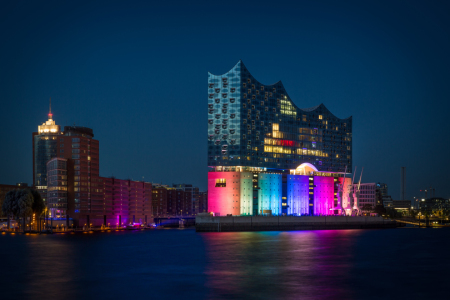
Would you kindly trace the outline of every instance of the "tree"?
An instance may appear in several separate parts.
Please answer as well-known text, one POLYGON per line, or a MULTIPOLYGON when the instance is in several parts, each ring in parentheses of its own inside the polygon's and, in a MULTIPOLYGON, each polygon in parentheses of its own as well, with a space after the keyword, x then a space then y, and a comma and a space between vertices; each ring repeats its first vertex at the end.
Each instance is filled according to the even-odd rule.
POLYGON ((410 209, 409 212, 410 216, 414 218, 415 218, 418 212, 413 209, 410 209))
POLYGON ((43 212, 45 209, 45 204, 40 194, 37 190, 34 189, 30 189, 30 193, 32 194, 33 198, 32 210, 35 215, 36 215, 38 222, 39 226, 38 229, 40 232, 40 217, 43 212))
POLYGON ((23 229, 25 232, 25 226, 26 218, 30 216, 34 213, 40 215, 44 209, 45 205, 40 194, 36 190, 22 189, 17 189, 10 191, 6 194, 4 202, 2 206, 2 212, 8 216, 8 229, 9 227, 9 219, 12 215, 18 222, 19 217, 23 219, 23 229))
POLYGON ((34 201, 33 197, 31 193, 28 189, 23 189, 19 190, 16 190, 16 198, 15 200, 17 204, 17 209, 16 218, 22 218, 23 220, 23 229, 25 232, 25 224, 26 218, 32 215, 33 211, 32 207, 34 201))
POLYGON ((392 219, 399 218, 403 217, 401 216, 403 215, 396 210, 392 208, 388 208, 387 210, 386 208, 386 214, 392 219))
POLYGON ((363 211, 372 211, 373 208, 371 204, 364 204, 362 208, 363 211))
POLYGON ((8 231, 10 227, 10 217, 12 216, 16 216, 17 212, 18 212, 16 202, 16 191, 14 190, 10 190, 5 196, 5 198, 2 206, 2 210, 3 214, 7 216, 7 221, 8 231))
POLYGON ((374 212, 380 215, 382 215, 386 213, 386 210, 383 205, 376 205, 374 209, 374 212))

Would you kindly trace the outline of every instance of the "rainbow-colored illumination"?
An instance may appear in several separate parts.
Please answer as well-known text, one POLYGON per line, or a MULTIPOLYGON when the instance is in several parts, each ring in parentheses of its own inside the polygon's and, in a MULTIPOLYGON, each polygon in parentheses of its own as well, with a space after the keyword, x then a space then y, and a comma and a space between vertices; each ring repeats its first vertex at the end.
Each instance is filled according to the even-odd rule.
POLYGON ((282 174, 259 173, 258 176, 258 184, 259 188, 258 193, 258 202, 259 214, 267 214, 280 215, 282 212, 281 208, 282 206, 282 174))
POLYGON ((320 176, 314 176, 314 215, 324 215, 335 214, 331 210, 334 206, 334 177, 320 176))
POLYGON ((240 175, 240 215, 252 215, 253 209, 253 174, 250 172, 241 172, 240 175))
POLYGON ((216 215, 225 216, 229 214, 234 215, 240 215, 240 204, 241 196, 240 182, 241 172, 208 172, 208 209, 216 215))
MULTIPOLYGON (((234 215, 252 215, 256 213, 260 215, 281 215, 283 211, 283 195, 286 199, 284 206, 288 208, 284 212, 288 215, 300 216, 305 215, 331 215, 344 213, 348 215, 352 214, 351 203, 348 193, 352 179, 346 178, 343 188, 344 192, 341 200, 337 191, 344 179, 341 177, 312 175, 313 171, 308 175, 298 175, 261 172, 208 172, 208 203, 209 211, 219 216, 234 215), (283 194, 283 176, 285 176, 286 188, 284 196, 283 194), (334 209, 340 206, 344 209, 334 209)), ((300 174, 306 171, 300 169, 300 174)))
POLYGON ((287 175, 287 196, 288 214, 300 216, 301 215, 308 214, 309 208, 309 176, 301 175, 287 175))

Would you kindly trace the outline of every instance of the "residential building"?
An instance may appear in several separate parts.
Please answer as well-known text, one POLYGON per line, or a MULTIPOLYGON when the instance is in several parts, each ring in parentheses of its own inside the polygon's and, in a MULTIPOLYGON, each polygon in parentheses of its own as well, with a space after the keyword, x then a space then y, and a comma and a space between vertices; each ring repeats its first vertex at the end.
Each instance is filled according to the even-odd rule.
POLYGON ((79 126, 65 126, 63 132, 55 122, 50 108, 47 121, 38 127, 38 132, 33 133, 33 184, 41 194, 49 209, 48 217, 59 219, 64 218, 70 218, 74 220, 75 226, 79 226, 124 225, 134 222, 147 223, 151 213, 151 183, 137 181, 100 177, 99 172, 99 141, 94 138, 94 134, 91 128, 79 126))
POLYGON ((194 215, 198 213, 199 209, 199 188, 197 187, 193 187, 192 184, 172 184, 175 189, 184 191, 185 198, 184 203, 182 210, 183 210, 185 215, 194 215))
POLYGON ((437 210, 446 209, 450 209, 450 199, 447 199, 439 197, 431 197, 433 198, 423 199, 419 202, 419 209, 423 210, 422 209, 430 211, 437 210))
MULTIPOLYGON (((73 216, 74 216, 74 208, 73 185, 73 180, 68 180, 68 160, 63 158, 54 157, 47 162, 47 200, 48 216, 55 218, 66 218, 69 214, 73 216), (70 204, 69 201, 69 188, 68 183, 71 182, 70 191, 70 204), (69 213, 69 206, 71 210, 69 213)), ((71 177, 73 177, 73 164, 71 167, 71 177)))
POLYGON ((383 205, 383 197, 389 196, 388 195, 388 188, 387 184, 378 182, 376 185, 376 205, 383 205))
POLYGON ((38 131, 32 133, 32 150, 33 172, 33 185, 40 193, 45 203, 47 196, 47 172, 46 167, 49 160, 57 156, 58 150, 58 139, 63 133, 61 132, 60 127, 53 119, 53 115, 51 112, 51 99, 50 102, 50 106, 48 116, 48 120, 41 125, 38 126, 38 131))
POLYGON ((372 210, 376 205, 377 204, 376 197, 376 190, 377 184, 375 183, 361 183, 360 187, 359 200, 359 206, 362 210, 364 206, 365 207, 368 208, 370 206, 372 210))
POLYGON ((208 193, 207 191, 205 192, 199 192, 199 206, 197 214, 198 213, 204 213, 208 212, 208 193))
POLYGON ((206 198, 203 192, 199 192, 199 188, 194 187, 190 184, 173 184, 173 188, 166 185, 154 184, 152 203, 154 217, 190 216, 194 216, 199 212, 206 212, 205 203, 206 198), (195 209, 199 206, 201 210, 199 211, 195 209))

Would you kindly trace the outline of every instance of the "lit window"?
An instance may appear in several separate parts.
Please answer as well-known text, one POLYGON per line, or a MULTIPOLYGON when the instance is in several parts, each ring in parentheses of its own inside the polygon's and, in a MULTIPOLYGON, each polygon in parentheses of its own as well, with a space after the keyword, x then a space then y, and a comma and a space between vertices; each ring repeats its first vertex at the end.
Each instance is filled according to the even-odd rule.
POLYGON ((275 131, 279 131, 279 124, 277 123, 273 123, 272 125, 272 129, 275 131))
POLYGON ((220 179, 216 179, 215 187, 226 187, 226 179, 224 178, 218 178, 220 179))
POLYGON ((321 116, 320 114, 318 117, 319 120, 322 120, 323 118, 322 114, 321 116))

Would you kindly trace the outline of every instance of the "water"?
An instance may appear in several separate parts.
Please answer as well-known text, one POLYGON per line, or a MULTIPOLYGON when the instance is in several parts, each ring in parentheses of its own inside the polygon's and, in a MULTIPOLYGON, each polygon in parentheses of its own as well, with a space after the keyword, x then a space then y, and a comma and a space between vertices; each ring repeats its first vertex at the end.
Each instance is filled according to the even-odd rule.
POLYGON ((172 229, 84 234, 26 235, 0 235, 0 299, 218 299, 431 299, 436 297, 448 299, 447 283, 450 278, 449 229, 432 229, 398 228, 400 229, 278 232, 198 233, 191 229, 172 229))

